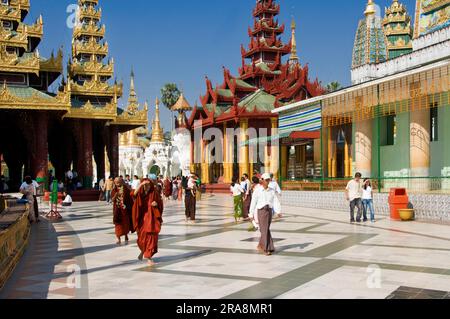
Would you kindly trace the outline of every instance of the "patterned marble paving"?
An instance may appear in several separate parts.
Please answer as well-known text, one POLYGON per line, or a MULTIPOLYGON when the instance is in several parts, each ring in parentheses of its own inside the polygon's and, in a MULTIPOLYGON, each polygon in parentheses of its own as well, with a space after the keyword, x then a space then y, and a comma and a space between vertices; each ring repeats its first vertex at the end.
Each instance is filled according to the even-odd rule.
POLYGON ((29 247, 12 277, 0 294, 0 298, 34 298, 41 299, 92 298, 122 299, 135 298, 179 298, 184 299, 225 298, 257 299, 266 298, 426 298, 432 296, 444 299, 450 290, 450 226, 417 222, 408 223, 394 222, 379 214, 376 223, 348 224, 348 212, 333 209, 324 210, 283 205, 284 219, 274 221, 272 227, 277 253, 269 257, 258 254, 255 248, 259 233, 248 231, 249 223, 235 223, 232 214, 232 204, 230 196, 205 196, 198 204, 198 223, 191 225, 184 222, 184 206, 179 202, 167 202, 159 252, 155 259, 157 266, 151 268, 137 260, 138 252, 135 235, 131 236, 130 245, 116 246, 115 242, 111 206, 97 203, 77 203, 71 208, 63 211, 64 221, 57 223, 43 222, 33 227, 29 247), (67 286, 67 282, 78 283, 79 287, 67 286))

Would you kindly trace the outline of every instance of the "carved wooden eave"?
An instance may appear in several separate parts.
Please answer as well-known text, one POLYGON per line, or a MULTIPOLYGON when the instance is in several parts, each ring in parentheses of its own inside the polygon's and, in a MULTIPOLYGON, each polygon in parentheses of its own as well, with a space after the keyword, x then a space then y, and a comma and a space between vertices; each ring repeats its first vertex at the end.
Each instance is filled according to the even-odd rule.
POLYGON ((24 31, 19 30, 18 31, 13 33, 10 29, 5 29, 0 23, 0 44, 2 45, 6 45, 12 47, 19 47, 25 49, 29 48, 28 47, 28 36, 26 32, 24 31))
POLYGON ((271 0, 270 3, 262 4, 264 3, 258 3, 254 10, 253 11, 253 16, 258 16, 264 13, 270 13, 275 15, 280 13, 280 5, 278 4, 273 4, 273 2, 271 0))
POLYGON ((63 71, 63 53, 61 49, 58 52, 57 56, 55 57, 53 53, 49 59, 40 61, 40 70, 44 72, 55 73, 62 73, 63 71))
POLYGON ((13 94, 9 88, 4 84, 0 90, 0 109, 25 110, 40 110, 69 111, 71 105, 70 96, 70 92, 67 90, 60 92, 54 97, 52 96, 44 97, 43 94, 37 91, 33 93, 30 97, 26 98, 17 96, 13 94))
POLYGON ((81 107, 74 107, 70 108, 69 112, 63 117, 65 118, 88 119, 106 120, 113 121, 117 118, 117 103, 114 101, 103 106, 94 106, 89 100, 81 107))
POLYGON ((27 11, 27 13, 30 9, 30 0, 10 0, 9 5, 11 7, 15 8, 19 8, 24 11, 27 11))
POLYGON ((5 5, 6 6, 0 6, 0 18, 1 20, 14 21, 18 23, 21 22, 22 14, 21 16, 21 11, 15 8, 14 7, 12 11, 10 7, 5 5))
POLYGON ((30 54, 26 57, 18 57, 15 53, 7 53, 5 45, 1 45, 0 52, 0 71, 8 72, 27 73, 33 73, 39 76, 40 64, 40 60, 39 55, 35 52, 30 54))
POLYGON ((133 126, 147 126, 148 124, 148 109, 143 109, 145 110, 141 110, 134 112, 136 113, 130 113, 127 111, 125 111, 121 114, 116 117, 112 124, 116 125, 133 126))
POLYGON ((104 55, 104 56, 108 55, 109 51, 109 47, 107 43, 101 44, 103 43, 98 43, 92 38, 88 41, 90 42, 85 42, 75 41, 72 45, 72 47, 73 57, 77 57, 80 54, 89 54, 104 55))
POLYGON ((93 7, 89 7, 91 6, 87 7, 80 7, 79 16, 80 19, 88 18, 98 20, 100 20, 102 16, 102 11, 100 7, 98 10, 93 7))
POLYGON ((82 5, 84 5, 86 3, 95 3, 93 4, 98 5, 98 0, 79 0, 79 4, 82 5))
POLYGON ((73 36, 74 38, 78 38, 83 35, 98 37, 102 38, 105 36, 106 28, 104 24, 100 27, 93 23, 91 23, 87 25, 77 25, 74 29, 73 36))
POLYGON ((431 2, 427 5, 422 5, 422 9, 424 14, 431 12, 437 9, 438 8, 443 7, 448 4, 450 4, 450 0, 444 0, 440 1, 429 1, 431 2))
POLYGON ((69 76, 73 77, 77 75, 104 76, 109 78, 113 76, 114 72, 114 63, 115 62, 111 61, 107 64, 95 61, 82 62, 74 61, 69 64, 68 68, 69 76))
POLYGON ((85 81, 83 85, 78 84, 71 80, 70 79, 72 94, 75 95, 99 96, 106 97, 113 97, 116 93, 117 97, 121 97, 123 93, 123 83, 111 85, 109 83, 94 79, 90 81, 85 81))
POLYGON ((19 33, 23 33, 27 35, 29 37, 42 39, 42 38, 44 34, 44 26, 42 17, 41 15, 33 25, 28 25, 23 23, 19 23, 17 30, 19 33))

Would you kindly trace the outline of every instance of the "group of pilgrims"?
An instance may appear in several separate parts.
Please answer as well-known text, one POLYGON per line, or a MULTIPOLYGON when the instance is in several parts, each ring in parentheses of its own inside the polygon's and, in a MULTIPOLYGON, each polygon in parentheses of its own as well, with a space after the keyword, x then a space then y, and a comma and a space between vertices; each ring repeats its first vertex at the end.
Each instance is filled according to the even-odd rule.
MULTIPOLYGON (((129 234, 137 233, 137 243, 140 250, 139 260, 147 259, 150 266, 154 266, 153 256, 158 253, 158 239, 163 221, 164 201, 173 200, 182 200, 183 180, 179 179, 170 180, 169 178, 163 179, 152 174, 133 185, 121 177, 115 178, 113 187, 111 193, 111 202, 113 205, 113 222, 115 226, 115 234, 117 238, 117 245, 121 245, 123 236, 126 246, 129 242, 129 234)), ((201 184, 200 179, 195 174, 191 174, 185 181, 185 193, 186 221, 195 222, 196 201, 200 193, 199 189, 201 184)))
MULTIPOLYGON (((185 217, 187 223, 196 223, 196 206, 201 194, 201 180, 195 173, 186 178, 175 183, 168 178, 164 180, 155 175, 151 175, 141 180, 132 187, 123 178, 119 177, 114 180, 114 184, 111 194, 111 199, 113 206, 113 219, 118 246, 122 244, 123 236, 127 245, 129 241, 129 233, 137 233, 137 242, 140 252, 138 259, 142 261, 147 258, 149 267, 155 265, 153 258, 158 252, 158 239, 163 222, 164 202, 171 199, 182 200, 182 191, 180 197, 179 190, 184 190, 185 217)), ((250 182, 248 175, 244 174, 240 181, 235 179, 231 186, 231 191, 234 198, 234 216, 236 223, 241 220, 251 222, 253 231, 260 230, 261 236, 257 250, 269 257, 275 250, 270 228, 273 218, 281 218, 281 205, 278 197, 282 192, 271 174, 255 175, 250 182)))

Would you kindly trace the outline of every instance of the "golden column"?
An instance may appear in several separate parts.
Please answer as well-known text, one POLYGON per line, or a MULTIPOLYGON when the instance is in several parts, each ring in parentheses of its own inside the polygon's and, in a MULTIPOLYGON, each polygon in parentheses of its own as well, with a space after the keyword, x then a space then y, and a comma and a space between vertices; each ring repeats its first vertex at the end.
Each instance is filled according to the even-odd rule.
POLYGON ((227 122, 223 123, 223 158, 224 178, 223 182, 226 183, 231 183, 232 175, 232 158, 231 149, 230 143, 233 141, 230 141, 227 135, 227 122))
POLYGON ((191 137, 191 143, 190 156, 191 160, 190 167, 190 173, 195 173, 196 171, 196 147, 195 142, 192 138, 192 135, 191 137))
POLYGON ((265 144, 264 149, 265 147, 264 152, 265 156, 264 157, 264 173, 270 173, 270 155, 269 157, 270 148, 267 144, 266 146, 265 144))
POLYGON ((208 184, 210 183, 209 168, 209 163, 210 159, 209 152, 209 148, 205 141, 201 141, 201 156, 202 161, 201 166, 201 179, 203 183, 208 184))
POLYGON ((288 163, 288 151, 287 146, 282 145, 281 148, 281 179, 287 179, 288 163))
POLYGON ((344 156, 344 171, 345 177, 349 177, 351 175, 350 170, 351 172, 351 164, 349 161, 349 146, 348 141, 346 136, 345 139, 344 156))
MULTIPOLYGON (((279 166, 279 146, 280 140, 275 140, 275 142, 271 141, 271 146, 270 167, 270 172, 274 174, 274 178, 278 180, 280 175, 279 172, 280 167, 279 166)), ((271 121, 271 136, 277 138, 278 132, 278 118, 272 118, 271 121)))
POLYGON ((332 129, 330 126, 328 129, 327 139, 328 145, 328 155, 327 153, 328 161, 328 177, 331 178, 333 177, 333 164, 332 145, 332 139, 331 141, 332 133, 332 129))
POLYGON ((239 167, 240 176, 241 176, 245 173, 249 174, 249 156, 248 135, 248 119, 241 119, 240 122, 240 141, 241 145, 240 146, 239 167))

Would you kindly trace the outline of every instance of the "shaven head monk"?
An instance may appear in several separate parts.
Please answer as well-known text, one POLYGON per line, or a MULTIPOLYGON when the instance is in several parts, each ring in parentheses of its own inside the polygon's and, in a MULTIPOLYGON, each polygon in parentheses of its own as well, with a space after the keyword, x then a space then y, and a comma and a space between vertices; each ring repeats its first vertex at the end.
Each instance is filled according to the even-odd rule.
POLYGON ((113 209, 113 220, 115 227, 115 232, 117 239, 117 245, 121 245, 121 237, 124 236, 125 238, 125 244, 128 244, 129 239, 128 234, 130 233, 132 222, 132 213, 133 201, 129 189, 121 178, 115 178, 113 189, 111 195, 112 195, 113 209))
POLYGON ((155 187, 154 183, 148 179, 144 179, 134 193, 135 200, 133 208, 133 230, 137 231, 138 241, 137 239, 138 246, 141 252, 138 258, 139 260, 148 259, 148 265, 151 266, 155 265, 153 257, 158 251, 158 242, 159 234, 161 230, 161 226, 163 222, 162 217, 164 207, 162 199, 160 194, 155 187))

